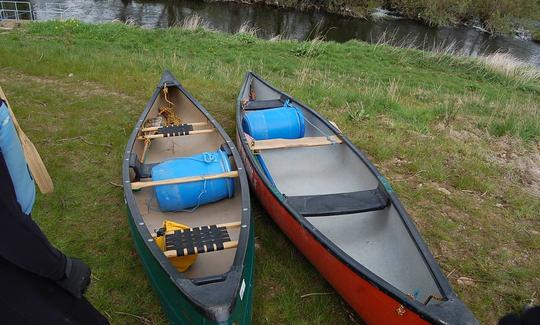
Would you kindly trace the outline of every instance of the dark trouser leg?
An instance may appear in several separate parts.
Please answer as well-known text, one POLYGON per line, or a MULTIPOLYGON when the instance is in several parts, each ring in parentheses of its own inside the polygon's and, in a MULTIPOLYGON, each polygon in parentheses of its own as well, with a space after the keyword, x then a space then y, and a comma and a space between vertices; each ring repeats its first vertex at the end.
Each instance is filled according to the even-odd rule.
POLYGON ((108 324, 107 319, 98 312, 85 298, 77 299, 61 288, 52 281, 24 270, 0 258, 0 324, 108 324))

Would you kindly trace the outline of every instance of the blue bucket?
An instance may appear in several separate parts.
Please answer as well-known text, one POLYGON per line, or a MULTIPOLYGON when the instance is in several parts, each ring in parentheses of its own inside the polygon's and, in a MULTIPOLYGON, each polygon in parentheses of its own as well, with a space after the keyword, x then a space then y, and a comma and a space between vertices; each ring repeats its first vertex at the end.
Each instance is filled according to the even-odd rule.
MULTIPOLYGON (((6 104, 0 100, 0 150, 8 168, 15 191, 17 200, 25 214, 30 214, 34 205, 36 194, 34 182, 28 168, 21 144, 6 104)), ((1 181, 6 182, 6 180, 1 181)))
POLYGON ((273 139, 277 138, 294 139, 303 137, 305 132, 304 117, 301 109, 286 104, 285 106, 276 108, 265 109, 256 111, 248 112, 244 115, 242 122, 242 126, 245 132, 251 136, 256 140, 273 139))
MULTIPOLYGON (((218 201, 225 198, 231 198, 234 194, 234 180, 230 178, 220 178, 222 179, 204 180, 188 183, 156 186, 155 189, 156 198, 161 211, 179 211, 194 208, 209 203, 218 201)), ((184 177, 209 175, 232 171, 226 153, 221 150, 213 152, 207 152, 189 157, 177 158, 162 162, 152 168, 152 179, 155 181, 184 177)))

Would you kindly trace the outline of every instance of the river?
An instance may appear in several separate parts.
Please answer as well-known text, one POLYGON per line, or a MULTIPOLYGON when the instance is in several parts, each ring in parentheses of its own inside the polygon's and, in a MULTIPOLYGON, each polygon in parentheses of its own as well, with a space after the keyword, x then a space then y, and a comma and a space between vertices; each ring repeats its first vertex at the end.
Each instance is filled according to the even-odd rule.
POLYGON ((402 45, 431 50, 451 47, 452 51, 471 56, 486 55, 496 52, 508 52, 520 60, 540 66, 540 43, 519 39, 509 36, 492 36, 475 28, 463 26, 453 27, 430 27, 412 20, 395 18, 388 18, 373 20, 346 17, 317 11, 299 11, 292 9, 281 9, 255 4, 250 5, 231 2, 206 2, 199 0, 145 0, 141 1, 119 0, 61 0, 51 4, 50 0, 31 0, 38 19, 65 18, 75 18, 88 22, 103 22, 115 20, 128 21, 146 28, 161 28, 173 26, 182 22, 185 18, 196 14, 202 17, 212 29, 235 34, 244 23, 257 28, 257 36, 268 39, 276 35, 289 39, 303 40, 310 39, 318 35, 324 35, 327 40, 342 42, 355 39, 372 43, 383 39, 394 45, 402 45))

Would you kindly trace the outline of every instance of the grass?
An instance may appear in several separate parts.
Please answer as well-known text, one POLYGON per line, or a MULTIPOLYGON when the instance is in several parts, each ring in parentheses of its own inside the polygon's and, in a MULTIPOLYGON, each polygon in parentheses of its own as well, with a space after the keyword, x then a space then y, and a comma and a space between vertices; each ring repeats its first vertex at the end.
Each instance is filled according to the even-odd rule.
MULTIPOLYGON (((88 25, 75 21, 35 23, 0 34, 0 82, 13 105, 22 127, 36 144, 57 186, 53 195, 39 196, 33 215, 53 243, 69 255, 77 256, 90 263, 95 275, 87 297, 116 324, 132 324, 138 321, 133 314, 157 324, 166 323, 159 305, 148 284, 130 239, 119 182, 122 154, 129 133, 165 68, 171 70, 191 93, 203 103, 232 136, 235 129, 234 104, 245 71, 253 69, 278 87, 301 99, 338 124, 341 130, 366 152, 392 184, 456 291, 482 323, 495 323, 498 318, 538 298, 540 283, 540 209, 538 167, 540 160, 540 81, 494 69, 483 61, 351 41, 345 44, 314 42, 264 41, 248 34, 228 35, 201 29, 190 31, 184 29, 148 30, 120 24, 88 25), (459 285, 459 277, 473 278, 472 284, 459 285)), ((349 308, 288 241, 258 205, 254 204, 257 244, 254 324, 292 323, 344 324, 353 322, 349 308), (331 293, 300 298, 305 293, 331 293)))
POLYGON ((538 41, 536 42, 540 42, 540 28, 537 28, 533 31, 532 36, 533 40, 538 41))

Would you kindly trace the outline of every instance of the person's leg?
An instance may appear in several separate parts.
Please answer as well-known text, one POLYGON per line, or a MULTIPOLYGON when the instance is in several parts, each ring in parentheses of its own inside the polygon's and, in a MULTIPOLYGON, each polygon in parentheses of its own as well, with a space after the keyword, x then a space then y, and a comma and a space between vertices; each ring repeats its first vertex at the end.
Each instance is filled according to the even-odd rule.
POLYGON ((53 281, 24 270, 0 258, 0 324, 108 324, 107 319, 96 310, 85 298, 77 299, 60 287, 53 281))

